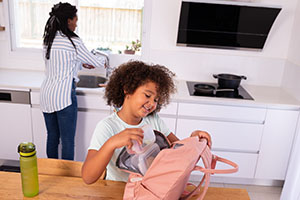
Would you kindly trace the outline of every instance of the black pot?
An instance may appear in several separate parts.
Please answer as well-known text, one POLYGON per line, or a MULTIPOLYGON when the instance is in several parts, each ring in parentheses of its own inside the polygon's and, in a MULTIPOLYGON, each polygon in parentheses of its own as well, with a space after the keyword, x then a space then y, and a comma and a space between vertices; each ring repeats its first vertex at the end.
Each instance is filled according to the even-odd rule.
POLYGON ((248 79, 244 76, 240 76, 232 74, 214 74, 213 77, 218 79, 218 83, 219 87, 220 88, 237 89, 239 86, 242 79, 248 79))

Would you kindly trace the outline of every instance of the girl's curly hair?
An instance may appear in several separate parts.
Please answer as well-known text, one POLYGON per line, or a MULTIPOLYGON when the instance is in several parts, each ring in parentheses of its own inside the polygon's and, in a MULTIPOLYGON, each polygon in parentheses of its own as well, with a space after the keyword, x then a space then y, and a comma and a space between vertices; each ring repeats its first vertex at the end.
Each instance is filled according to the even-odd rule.
POLYGON ((121 107, 123 104, 125 96, 124 91, 129 94, 133 94, 138 87, 145 84, 150 81, 156 83, 157 87, 158 102, 156 110, 154 112, 160 111, 161 107, 167 105, 169 102, 170 95, 176 91, 175 85, 173 81, 175 74, 165 67, 160 65, 149 65, 141 61, 130 61, 123 64, 114 70, 112 74, 106 87, 105 93, 105 97, 108 105, 112 105, 116 107, 121 107))

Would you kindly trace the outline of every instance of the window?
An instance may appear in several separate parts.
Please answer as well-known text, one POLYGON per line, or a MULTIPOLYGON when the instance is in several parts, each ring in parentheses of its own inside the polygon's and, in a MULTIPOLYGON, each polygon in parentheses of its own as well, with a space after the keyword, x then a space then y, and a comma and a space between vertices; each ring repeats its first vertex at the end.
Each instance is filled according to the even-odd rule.
MULTIPOLYGON (((116 53, 125 49, 126 45, 130 45, 132 41, 140 40, 141 41, 142 29, 143 0, 69 0, 64 2, 68 2, 77 7, 78 11, 78 19, 76 32, 84 42, 88 48, 110 48, 112 52, 116 53)), ((13 48, 42 48, 42 44, 44 28, 52 6, 61 1, 57 0, 14 0, 10 2, 11 23, 13 48)))

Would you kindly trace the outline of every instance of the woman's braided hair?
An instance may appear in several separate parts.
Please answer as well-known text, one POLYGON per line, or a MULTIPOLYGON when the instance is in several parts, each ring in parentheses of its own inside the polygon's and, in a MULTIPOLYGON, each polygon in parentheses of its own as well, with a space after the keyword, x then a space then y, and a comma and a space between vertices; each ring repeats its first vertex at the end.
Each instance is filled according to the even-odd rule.
POLYGON ((68 3, 63 3, 59 2, 61 3, 56 4, 53 6, 51 11, 49 14, 50 16, 46 23, 43 38, 44 38, 43 43, 45 47, 47 47, 46 55, 46 59, 50 59, 50 53, 51 47, 57 31, 61 31, 64 35, 66 35, 71 42, 75 49, 76 49, 76 47, 71 38, 72 37, 79 37, 75 33, 68 28, 68 19, 72 19, 77 16, 76 15, 77 11, 76 7, 68 3))
POLYGON ((175 85, 173 79, 175 74, 165 67, 160 65, 149 65, 141 61, 130 61, 123 64, 114 70, 112 74, 106 87, 105 93, 105 97, 108 105, 112 105, 116 107, 121 107, 124 101, 125 95, 124 91, 126 91, 126 94, 133 94, 138 87, 143 85, 149 82, 154 82, 157 86, 158 103, 155 112, 160 111, 161 107, 166 105, 169 103, 170 95, 176 91, 175 85))

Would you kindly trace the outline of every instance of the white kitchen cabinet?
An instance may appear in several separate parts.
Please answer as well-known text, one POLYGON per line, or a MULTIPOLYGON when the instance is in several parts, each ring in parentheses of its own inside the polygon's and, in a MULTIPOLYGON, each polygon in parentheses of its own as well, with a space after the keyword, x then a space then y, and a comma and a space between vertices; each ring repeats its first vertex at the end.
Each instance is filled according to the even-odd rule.
POLYGON ((263 129, 263 124, 251 124, 247 123, 227 122, 216 121, 204 120, 180 119, 178 119, 177 124, 177 137, 183 139, 190 136, 191 132, 195 130, 201 130, 206 131, 211 134, 212 139, 213 149, 217 150, 228 151, 244 152, 258 153, 259 151, 263 129))
POLYGON ((170 130, 173 134, 176 134, 176 118, 167 117, 161 116, 161 118, 165 123, 166 125, 170 130))
POLYGON ((46 151, 46 144, 47 134, 46 127, 42 111, 41 110, 38 106, 31 108, 32 118, 32 125, 33 141, 36 146, 37 156, 39 158, 47 158, 46 151))
POLYGON ((176 134, 176 125, 177 111, 178 103, 174 102, 170 102, 167 106, 162 108, 158 114, 165 123, 170 130, 174 134, 176 134))
POLYGON ((184 103, 179 103, 178 106, 178 116, 191 116, 195 118, 204 119, 211 119, 215 121, 217 120, 220 121, 226 121, 256 123, 263 123, 265 118, 266 113, 266 109, 264 108, 249 107, 237 106, 214 105, 210 104, 204 104, 184 103))
MULTIPOLYGON (((84 161, 90 142, 90 140, 97 123, 102 119, 110 115, 111 111, 110 107, 106 105, 104 101, 101 97, 101 95, 89 95, 85 96, 81 95, 77 95, 78 107, 78 112, 76 132, 75 139, 75 161, 84 161)), ((31 101, 33 105, 32 109, 32 114, 33 140, 37 148, 37 156, 41 158, 46 158, 46 146, 47 134, 44 119, 42 112, 39 107, 39 92, 32 92, 31 97, 31 101)))
POLYGON ((91 110, 87 112, 85 111, 78 111, 77 126, 75 140, 75 160, 78 161, 84 161, 85 159, 90 142, 92 136, 95 128, 98 122, 104 118, 110 115, 110 111, 108 110, 99 111, 97 110, 91 110))
MULTIPOLYGON (((90 140, 97 123, 102 119, 106 117, 110 114, 110 111, 92 111, 94 110, 88 112, 84 111, 78 111, 77 124, 75 139, 75 161, 84 161, 90 142, 90 140)), ((46 145, 47 135, 46 128, 42 112, 39 108, 32 108, 33 132, 33 140, 36 146, 37 150, 37 156, 40 158, 47 158, 46 149, 46 145)))
POLYGON ((32 142, 31 116, 30 111, 30 104, 0 103, 0 125, 1 129, 0 150, 0 159, 19 160, 19 154, 17 153, 17 149, 18 145, 22 142, 32 142))
MULTIPOLYGON (((188 137, 193 131, 198 130, 207 131, 212 136, 212 149, 215 153, 215 154, 235 162, 239 165, 239 173, 222 175, 216 174, 213 176, 221 176, 245 178, 254 178, 255 170, 262 137, 266 112, 266 108, 257 108, 216 105, 201 104, 183 103, 179 103, 178 108, 178 115, 176 132, 176 136, 181 139, 188 137)), ((219 163, 218 169, 228 168, 228 166, 219 163)))
MULTIPOLYGON (((215 174, 216 177, 226 177, 225 182, 231 177, 235 178, 259 180, 284 180, 297 121, 299 113, 299 110, 278 110, 260 106, 256 108, 254 105, 248 106, 240 106, 203 103, 192 103, 177 101, 172 101, 168 106, 164 108, 158 113, 170 129, 178 138, 182 139, 190 136, 191 132, 195 130, 203 130, 208 132, 212 135, 213 149, 213 153, 219 156, 226 158, 235 162, 239 165, 239 172, 232 174, 219 175, 215 174)), ((102 94, 92 94, 77 95, 79 108, 76 137, 75 142, 75 160, 84 161, 95 126, 100 120, 109 115, 112 111, 103 99, 102 94)), ((46 156, 46 135, 45 126, 42 114, 38 106, 33 106, 32 110, 33 128, 33 139, 37 144, 38 152, 38 156, 46 156), (43 145, 43 149, 38 148, 43 145)), ((228 168, 228 165, 218 164, 217 169, 228 168)), ((36 100, 32 99, 32 104, 38 104, 36 100)), ((38 96, 38 93, 33 93, 32 96, 38 96)))
POLYGON ((255 178, 259 179, 263 179, 284 180, 285 178, 291 150, 292 146, 298 118, 299 111, 287 110, 281 110, 269 109, 267 113, 264 129, 264 132, 261 145, 260 150, 255 178))
POLYGON ((170 102, 166 107, 162 107, 159 113, 165 115, 171 115, 175 116, 177 115, 178 103, 174 102, 170 102))
POLYGON ((106 110, 110 110, 111 108, 111 107, 107 105, 106 101, 103 99, 103 95, 101 94, 97 94, 79 95, 77 93, 78 108, 89 109, 106 110))
MULTIPOLYGON (((229 177, 248 178, 253 179, 254 177, 256 167, 256 163, 258 155, 259 154, 245 153, 230 152, 216 151, 212 151, 212 153, 220 157, 225 158, 238 164, 239 166, 238 172, 230 174, 215 174, 211 176, 214 177, 229 177)), ((232 168, 232 167, 228 165, 221 162, 217 162, 216 169, 228 169, 232 168)), ((203 175, 203 173, 201 172, 193 172, 193 174, 198 175, 203 175)), ((202 161, 200 160, 197 165, 204 166, 202 161)))

